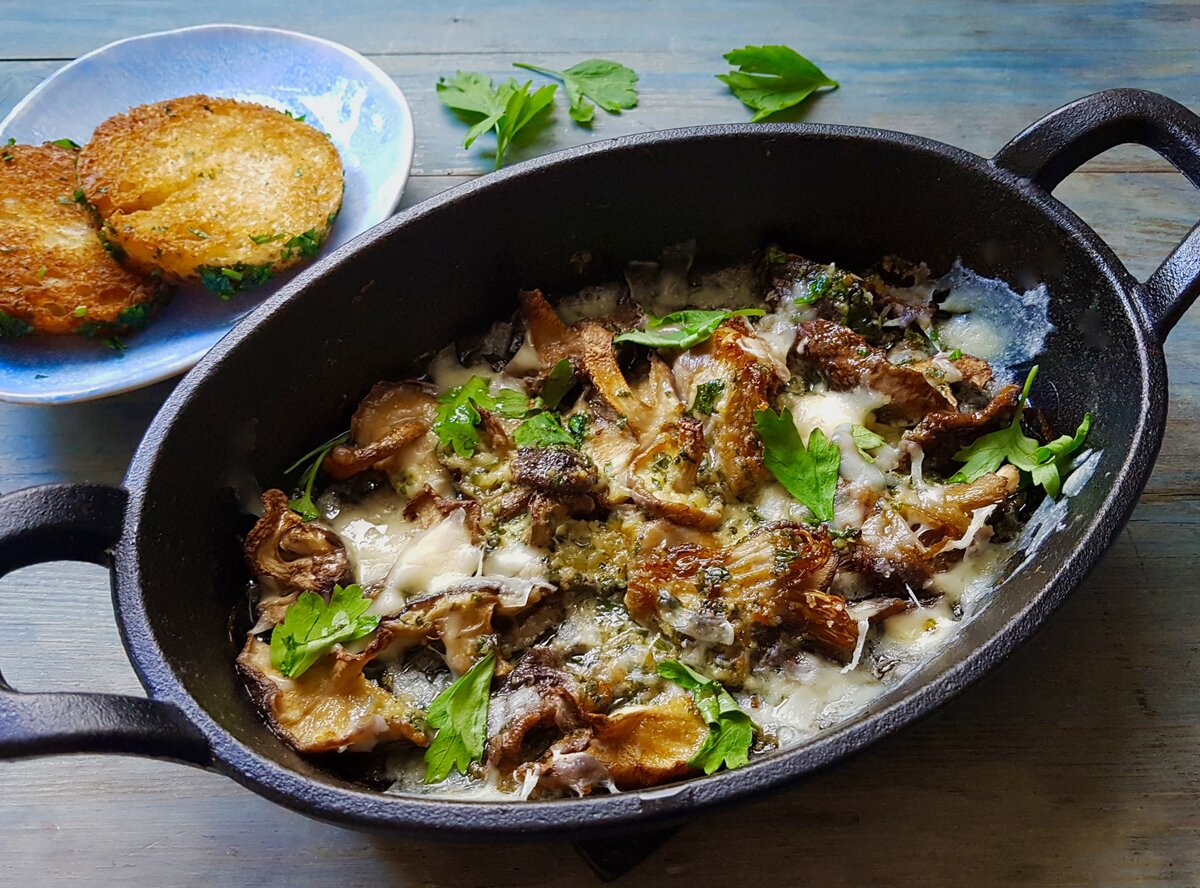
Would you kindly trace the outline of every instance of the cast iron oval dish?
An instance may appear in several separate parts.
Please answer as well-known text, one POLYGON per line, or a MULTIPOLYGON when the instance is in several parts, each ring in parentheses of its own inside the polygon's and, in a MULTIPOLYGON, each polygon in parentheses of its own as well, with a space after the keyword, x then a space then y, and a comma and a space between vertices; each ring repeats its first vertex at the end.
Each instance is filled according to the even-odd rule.
POLYGON ((616 832, 779 788, 897 731, 960 692, 1023 642, 1099 560, 1127 519, 1151 471, 1164 428, 1166 384, 1161 339, 1200 290, 1200 229, 1194 231, 1145 285, 1135 281, 1095 233, 1054 198, 1049 190, 1086 159, 1122 141, 1150 145, 1200 186, 1200 118, 1162 96, 1114 90, 1081 100, 1036 123, 991 160, 914 136, 857 128, 803 125, 708 126, 600 142, 533 161, 443 194, 374 228, 298 278, 221 341, 169 397, 135 456, 123 489, 69 485, 18 492, 0 501, 0 572, 40 560, 69 557, 113 565, 118 624, 150 700, 88 695, 21 695, 0 682, 0 758, 68 751, 117 751, 176 758, 220 771, 278 802, 317 817, 353 826, 487 838, 616 832), (365 792, 295 753, 266 727, 236 676, 230 616, 245 594, 238 534, 245 529, 244 507, 297 453, 341 428, 365 390, 420 355, 511 311, 520 285, 565 290, 618 272, 627 260, 657 255, 663 246, 694 238, 703 257, 731 261, 770 241, 855 267, 890 253, 925 260, 937 272, 958 259, 984 276, 1002 278, 1019 289, 1043 280, 1049 286, 1054 331, 1040 362, 1058 397, 1042 407, 1072 419, 1091 408, 1098 417, 1089 444, 1103 451, 1096 473, 1072 503, 1066 524, 1008 577, 985 609, 934 659, 860 713, 809 742, 734 771, 647 791, 540 803, 468 802, 365 792))

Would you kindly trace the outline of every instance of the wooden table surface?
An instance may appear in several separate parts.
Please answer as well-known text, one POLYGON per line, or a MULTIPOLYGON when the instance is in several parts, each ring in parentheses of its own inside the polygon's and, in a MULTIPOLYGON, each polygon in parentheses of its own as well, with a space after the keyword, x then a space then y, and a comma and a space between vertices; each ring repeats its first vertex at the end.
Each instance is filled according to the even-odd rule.
MULTIPOLYGON (((1037 637, 983 683, 933 717, 831 772, 774 798, 695 820, 624 880, 624 884, 884 886, 1200 884, 1200 471, 1200 308, 1185 315, 1165 347, 1171 372, 1170 419, 1160 459, 1141 504, 1111 555, 1037 637)), ((599 112, 592 134, 573 126, 561 109, 549 131, 512 160, 595 138, 688 124, 744 120, 750 115, 711 75, 724 70, 722 52, 749 43, 787 43, 806 53, 843 84, 793 118, 909 130, 988 155, 1027 123, 1064 102, 1109 86, 1148 87, 1200 110, 1200 4, 1183 2, 812 2, 661 0, 441 3, 208 0, 204 3, 7 0, 0 5, 0 115, 63 62, 106 42, 133 34, 217 20, 279 26, 337 39, 375 59, 406 91, 417 123, 416 157, 405 206, 488 170, 489 160, 460 146, 463 130, 439 105, 432 85, 459 67, 507 77, 515 59, 561 68, 596 55, 621 60, 640 73, 641 106, 617 118, 599 112)), ((314 823, 211 773, 140 759, 79 756, 0 764, 0 885, 347 885, 457 886, 597 884, 587 866, 564 844, 466 849, 365 835, 314 823)), ((87 565, 55 564, 22 570, 0 581, 0 667, 23 690, 141 691, 117 640, 104 571, 87 565)), ((0 405, 0 491, 67 479, 119 482, 137 441, 174 383, 91 404, 52 408, 0 405)), ((1065 180, 1057 194, 1101 233, 1137 276, 1145 277, 1200 217, 1200 198, 1171 167, 1144 149, 1117 149, 1065 180)))

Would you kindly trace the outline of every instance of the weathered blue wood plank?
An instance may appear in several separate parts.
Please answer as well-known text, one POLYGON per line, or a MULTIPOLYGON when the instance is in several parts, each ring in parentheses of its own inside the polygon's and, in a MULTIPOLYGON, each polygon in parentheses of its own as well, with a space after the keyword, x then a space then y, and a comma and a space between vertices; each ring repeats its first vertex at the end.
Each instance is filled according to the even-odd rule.
MULTIPOLYGON (((1108 561, 1041 634, 995 676, 935 717, 831 774, 771 800, 694 823, 623 883, 632 886, 778 884, 954 886, 1200 885, 1200 742, 1199 598, 1193 594, 1200 539, 1200 309, 1185 317, 1166 346, 1172 381, 1167 439, 1142 504, 1108 561)), ((873 2, 808 3, 608 0, 602 4, 518 1, 444 4, 366 0, 336 4, 217 0, 191 6, 147 0, 129 2, 10 0, 0 4, 0 57, 27 61, 0 63, 0 115, 60 62, 112 38, 190 23, 230 19, 298 28, 369 51, 409 94, 418 122, 417 158, 407 204, 489 168, 485 155, 457 147, 463 130, 437 103, 432 83, 460 66, 507 77, 516 57, 562 65, 594 55, 617 57, 642 74, 643 107, 618 118, 601 115, 592 134, 575 127, 563 115, 524 156, 626 132, 748 117, 714 79, 723 51, 746 42, 787 42, 807 52, 845 85, 807 108, 804 119, 874 125, 917 132, 986 154, 1039 114, 1088 91, 1122 84, 1157 89, 1200 109, 1200 4, 1184 2, 873 2)), ((130 759, 83 757, 0 765, 0 885, 399 885, 587 885, 593 878, 568 849, 557 845, 465 851, 357 834, 309 822, 211 774, 130 759)), ((120 652, 103 570, 81 565, 46 565, 0 580, 1 669, 19 688, 138 692, 138 682, 120 652)), ((56 409, 0 405, 0 491, 51 480, 116 480, 171 383, 103 402, 56 409)), ((1063 183, 1058 194, 1106 238, 1136 274, 1145 276, 1200 215, 1200 196, 1146 151, 1124 149, 1109 153, 1063 183)))
MULTIPOLYGON (((1137 86, 1158 91, 1200 109, 1200 79, 1195 52, 1118 51, 1107 53, 1101 67, 1090 53, 1045 54, 1021 50, 1003 53, 939 51, 866 54, 837 48, 820 57, 821 64, 844 85, 821 95, 782 119, 870 126, 903 130, 939 139, 981 154, 991 154, 1026 125, 1056 107, 1088 93, 1115 86, 1137 86)), ((599 113, 592 129, 577 126, 568 117, 561 99, 548 125, 534 141, 512 148, 510 162, 596 139, 643 131, 711 123, 749 120, 750 113, 713 75, 722 65, 696 52, 622 53, 613 56, 640 72, 640 107, 617 116, 599 113)), ((413 108, 418 140, 413 172, 422 175, 463 175, 490 171, 494 139, 485 135, 469 150, 460 146, 466 129, 438 100, 434 87, 438 76, 469 68, 499 79, 523 72, 511 67, 514 55, 431 54, 418 56, 385 55, 374 59, 402 86, 413 108)), ((0 114, 9 108, 58 65, 47 62, 0 62, 0 114)), ((1170 169, 1147 152, 1119 150, 1097 161, 1098 167, 1117 170, 1170 169)), ((580 56, 530 54, 523 57, 567 67, 580 56)), ((63 134, 84 141, 89 133, 63 134)))
POLYGON ((428 3, 417 0, 355 0, 334 5, 266 0, 214 0, 188 5, 149 0, 49 4, 36 0, 9 0, 4 5, 0 58, 69 58, 109 41, 139 33, 212 22, 268 25, 310 32, 374 53, 576 52, 590 55, 639 50, 664 54, 700 50, 718 61, 722 52, 747 43, 784 42, 816 57, 838 47, 867 56, 904 49, 917 54, 945 49, 1078 51, 1091 55, 1102 69, 1106 53, 1120 49, 1193 50, 1196 9, 1194 3, 1085 0, 1081 2, 1009 2, 1005 0, 933 0, 881 3, 871 0, 840 0, 836 3, 782 3, 771 0, 739 0, 735 3, 690 2, 686 0, 609 0, 603 3, 556 3, 543 0, 474 0, 468 3, 428 3))

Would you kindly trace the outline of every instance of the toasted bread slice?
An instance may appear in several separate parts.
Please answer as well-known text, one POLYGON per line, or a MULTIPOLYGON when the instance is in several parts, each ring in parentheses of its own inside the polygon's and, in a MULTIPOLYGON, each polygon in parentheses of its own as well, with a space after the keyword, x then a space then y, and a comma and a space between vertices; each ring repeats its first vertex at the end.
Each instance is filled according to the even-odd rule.
POLYGON ((207 286, 227 296, 267 279, 273 273, 317 252, 342 204, 343 178, 340 157, 328 138, 314 127, 263 105, 197 95, 134 108, 102 123, 80 155, 79 169, 83 192, 104 220, 107 236, 122 248, 132 263, 146 270, 159 269, 174 279, 201 278, 207 286))
POLYGON ((95 336, 108 336, 141 326, 162 294, 157 282, 123 268, 102 245, 95 216, 76 199, 78 184, 76 176, 77 150, 50 143, 41 146, 11 145, 0 147, 0 336, 15 336, 30 332, 55 333, 77 332, 95 336))

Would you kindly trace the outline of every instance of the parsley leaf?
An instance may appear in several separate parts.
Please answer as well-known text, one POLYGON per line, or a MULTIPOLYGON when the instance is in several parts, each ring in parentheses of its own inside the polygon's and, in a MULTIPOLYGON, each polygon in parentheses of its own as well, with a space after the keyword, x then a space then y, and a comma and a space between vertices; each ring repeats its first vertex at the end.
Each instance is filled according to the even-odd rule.
POLYGON ((1046 445, 1040 445, 1037 440, 1024 434, 1021 425, 1024 408, 1039 368, 1036 364, 1031 368, 1024 384, 1012 422, 1008 427, 986 434, 954 454, 954 459, 966 465, 948 479, 949 483, 969 483, 984 475, 995 471, 1006 461, 1024 472, 1030 473, 1033 484, 1044 488, 1052 498, 1057 498, 1061 490, 1062 474, 1066 469, 1070 456, 1082 447, 1092 424, 1092 415, 1086 413, 1074 436, 1062 436, 1046 445))
POLYGON ((562 445, 578 447, 580 443, 573 434, 564 427, 556 414, 548 412, 540 412, 527 419, 514 430, 514 439, 518 447, 524 448, 562 445))
POLYGON ((565 396, 569 393, 575 382, 575 376, 573 368, 569 360, 563 358, 553 366, 541 390, 540 398, 543 405, 550 409, 557 409, 565 396))
POLYGON ((712 415, 715 409, 716 402, 725 388, 725 382, 721 380, 712 380, 701 384, 697 388, 692 407, 692 412, 707 415, 712 415))
POLYGON ((438 396, 439 407, 436 420, 432 427, 442 446, 450 446, 460 457, 471 457, 479 443, 479 435, 475 428, 482 420, 476 408, 483 400, 488 399, 488 381, 482 377, 474 376, 463 385, 453 388, 438 396))
POLYGON ((546 75, 562 81, 570 103, 569 112, 572 119, 581 124, 590 125, 594 118, 595 104, 612 114, 636 107, 638 100, 638 95, 635 87, 638 77, 634 71, 618 62, 600 59, 589 59, 563 71, 544 68, 521 62, 514 63, 514 66, 546 75))
POLYGON ((30 334, 33 330, 32 325, 23 319, 10 315, 0 309, 0 338, 16 338, 30 334))
POLYGON ((861 425, 851 425, 851 436, 856 448, 862 457, 868 462, 874 462, 874 457, 867 452, 881 446, 885 443, 885 439, 861 425))
POLYGON ((436 88, 440 100, 448 107, 474 122, 464 139, 463 148, 470 148, 478 137, 491 130, 497 132, 496 169, 501 168, 505 154, 514 136, 550 106, 557 86, 547 85, 530 94, 531 81, 519 85, 512 77, 493 90, 491 78, 475 72, 457 71, 453 79, 439 78, 436 88))
POLYGON ((758 122, 771 115, 799 104, 820 88, 836 88, 839 84, 828 77, 813 63, 789 47, 780 45, 748 46, 730 51, 723 58, 739 69, 728 74, 716 75, 743 103, 755 111, 752 122, 758 122))
POLYGON ((522 418, 530 413, 529 398, 515 389, 499 388, 494 396, 489 391, 490 383, 485 377, 473 376, 464 385, 453 388, 438 396, 439 407, 433 428, 442 446, 451 447, 461 457, 471 457, 479 443, 479 435, 476 429, 482 418, 477 409, 481 407, 509 418, 522 418))
POLYGON ((350 433, 348 431, 340 434, 310 451, 285 470, 284 474, 289 475, 311 459, 311 462, 298 481, 305 489, 302 494, 289 500, 289 508, 298 513, 304 521, 310 521, 319 517, 319 512, 312 498, 312 492, 316 476, 325 457, 333 447, 348 442, 350 433))
POLYGON ((520 418, 526 416, 529 411, 529 399, 525 394, 514 389, 501 387, 496 392, 494 396, 488 395, 481 404, 502 416, 509 418, 520 418))
POLYGON ((764 445, 763 460, 766 467, 794 498, 809 508, 817 521, 831 522, 834 517, 834 501, 840 464, 840 449, 818 428, 813 430, 806 447, 802 442, 790 411, 785 408, 779 415, 768 409, 755 411, 755 428, 764 445))
POLYGON ((364 597, 358 583, 344 587, 335 584, 328 605, 320 595, 310 592, 303 593, 285 612, 284 620, 272 630, 270 641, 271 664, 287 677, 297 677, 306 671, 335 645, 362 638, 374 631, 381 618, 364 614, 371 604, 371 599, 364 597))
POLYGON ((1038 449, 1034 456, 1038 463, 1031 472, 1033 483, 1043 487, 1051 497, 1057 499, 1061 492, 1063 478, 1067 472, 1069 458, 1082 447, 1091 428, 1093 419, 1090 412, 1085 414, 1074 436, 1064 435, 1038 449))
POLYGON ((727 690, 718 682, 703 675, 676 661, 662 661, 657 666, 658 674, 690 691, 697 706, 709 727, 709 733, 699 749, 689 761, 689 765, 711 775, 723 766, 732 770, 749 762, 749 751, 753 738, 753 725, 748 715, 742 711, 727 690))
POLYGON ((631 342, 658 348, 685 349, 706 341, 724 321, 736 316, 757 317, 766 313, 761 309, 747 308, 736 310, 707 310, 691 309, 671 313, 661 318, 647 315, 645 331, 632 330, 614 337, 614 343, 631 342))
POLYGON ((80 150, 81 146, 79 144, 68 138, 62 138, 60 139, 54 140, 50 143, 59 147, 76 150, 80 150))
POLYGON ((425 784, 443 781, 454 770, 464 774, 471 763, 481 758, 487 737, 487 721, 491 680, 494 672, 496 657, 494 649, 473 665, 471 669, 438 695, 432 702, 427 714, 427 723, 437 731, 424 756, 426 767, 425 784))

